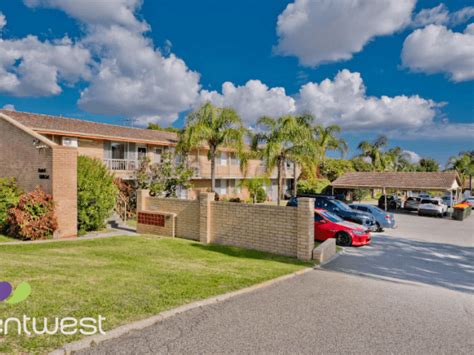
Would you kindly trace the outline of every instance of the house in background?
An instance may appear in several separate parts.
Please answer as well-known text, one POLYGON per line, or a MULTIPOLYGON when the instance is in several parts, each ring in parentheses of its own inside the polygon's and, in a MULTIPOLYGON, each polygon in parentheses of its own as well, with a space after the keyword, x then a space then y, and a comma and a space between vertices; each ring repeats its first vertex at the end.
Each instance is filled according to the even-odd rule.
MULTIPOLYGON (((84 155, 100 159, 116 176, 125 180, 132 180, 142 158, 148 157, 152 163, 160 163, 164 152, 175 147, 178 140, 177 134, 170 132, 142 129, 46 115, 6 110, 0 110, 0 118, 5 117, 41 136, 61 147, 76 149, 78 155, 84 155)), ((239 181, 243 179, 261 176, 265 173, 265 168, 260 160, 250 160, 245 176, 240 167, 240 162, 234 151, 227 149, 222 149, 219 153, 219 157, 216 163, 216 192, 223 197, 233 197, 248 198, 247 190, 239 188, 239 181)), ((200 191, 208 191, 211 187, 211 164, 207 157, 207 151, 204 147, 193 151, 188 156, 189 166, 195 171, 192 180, 192 189, 180 192, 180 198, 195 198, 200 191)), ((268 200, 277 200, 277 189, 276 170, 271 174, 271 184, 267 189, 268 200)), ((14 149, 7 147, 0 153, 3 157, 2 164, 6 164, 13 159, 17 159, 14 149)), ((287 164, 285 173, 287 190, 291 185, 293 174, 293 165, 287 164)), ((7 169, 0 168, 0 176, 8 176, 7 169)), ((4 133, 0 131, 0 140, 4 133)))

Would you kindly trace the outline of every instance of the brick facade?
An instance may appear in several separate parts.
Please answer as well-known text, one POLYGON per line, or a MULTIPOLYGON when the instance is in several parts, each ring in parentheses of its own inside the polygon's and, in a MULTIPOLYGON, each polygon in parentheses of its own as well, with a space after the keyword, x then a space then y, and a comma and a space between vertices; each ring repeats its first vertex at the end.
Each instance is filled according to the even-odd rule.
POLYGON ((214 193, 200 193, 198 201, 192 200, 184 200, 150 197, 147 190, 140 190, 139 195, 138 212, 154 213, 173 213, 176 217, 176 234, 165 234, 162 228, 138 223, 138 231, 169 236, 175 236, 198 240, 205 244, 212 243, 236 246, 268 252, 281 255, 297 257, 302 260, 311 260, 314 244, 314 200, 306 198, 300 199, 298 208, 294 208, 278 206, 246 204, 214 201, 214 193))
POLYGON ((52 194, 56 205, 55 210, 58 221, 58 228, 54 238, 77 237, 77 149, 60 146, 5 116, 0 113, 0 177, 14 177, 22 190, 27 192, 32 191, 39 185, 46 193, 52 194))

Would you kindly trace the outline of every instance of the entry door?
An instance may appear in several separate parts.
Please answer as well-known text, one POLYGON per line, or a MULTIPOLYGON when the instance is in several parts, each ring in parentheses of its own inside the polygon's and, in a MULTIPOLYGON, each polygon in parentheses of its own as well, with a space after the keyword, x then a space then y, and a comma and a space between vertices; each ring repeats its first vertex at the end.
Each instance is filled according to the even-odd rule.
POLYGON ((147 154, 147 147, 145 146, 137 146, 137 156, 139 161, 140 161, 146 158, 147 154))

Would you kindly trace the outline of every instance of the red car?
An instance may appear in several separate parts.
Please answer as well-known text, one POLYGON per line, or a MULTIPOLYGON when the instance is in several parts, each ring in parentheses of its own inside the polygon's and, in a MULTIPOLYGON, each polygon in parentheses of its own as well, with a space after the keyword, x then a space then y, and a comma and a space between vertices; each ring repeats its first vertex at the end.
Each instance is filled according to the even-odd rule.
POLYGON ((371 238, 370 232, 364 229, 361 225, 346 221, 335 215, 323 209, 315 209, 314 220, 314 236, 316 241, 323 241, 329 238, 336 238, 336 244, 343 246, 360 246, 370 244, 371 238))

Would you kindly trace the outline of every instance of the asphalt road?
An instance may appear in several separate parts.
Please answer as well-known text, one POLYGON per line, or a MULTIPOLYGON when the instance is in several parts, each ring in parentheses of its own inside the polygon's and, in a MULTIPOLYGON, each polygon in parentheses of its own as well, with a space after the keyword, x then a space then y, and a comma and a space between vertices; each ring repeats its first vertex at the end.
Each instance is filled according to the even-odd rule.
POLYGON ((104 343, 83 353, 94 354, 220 353, 368 353, 447 354, 474 353, 474 235, 474 216, 464 223, 447 220, 420 218, 416 216, 399 215, 399 229, 374 236, 372 247, 346 248, 343 255, 325 266, 324 270, 315 270, 303 275, 221 303, 184 313, 141 331, 133 332, 115 340, 104 343))

